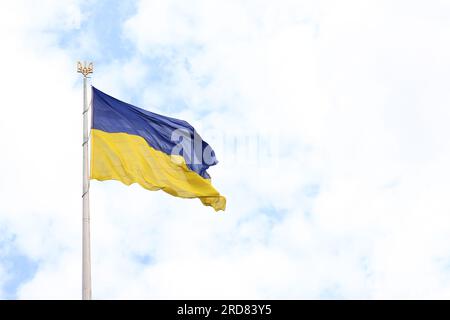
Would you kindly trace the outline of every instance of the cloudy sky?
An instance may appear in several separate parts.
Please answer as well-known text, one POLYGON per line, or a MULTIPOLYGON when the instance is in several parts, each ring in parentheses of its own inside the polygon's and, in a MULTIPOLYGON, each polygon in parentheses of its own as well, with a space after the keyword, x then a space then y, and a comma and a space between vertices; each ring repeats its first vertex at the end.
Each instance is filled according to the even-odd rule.
POLYGON ((0 2, 1 77, 0 158, 0 299, 79 299, 81 295, 81 223, 82 95, 81 78, 76 72, 76 60, 94 61, 92 84, 104 92, 149 110, 189 121, 214 148, 220 163, 209 170, 216 188, 228 198, 226 213, 216 213, 195 199, 187 200, 112 181, 91 183, 93 297, 98 299, 225 298, 450 298, 450 2, 445 0, 246 0, 87 1, 76 0, 14 1, 0 2))

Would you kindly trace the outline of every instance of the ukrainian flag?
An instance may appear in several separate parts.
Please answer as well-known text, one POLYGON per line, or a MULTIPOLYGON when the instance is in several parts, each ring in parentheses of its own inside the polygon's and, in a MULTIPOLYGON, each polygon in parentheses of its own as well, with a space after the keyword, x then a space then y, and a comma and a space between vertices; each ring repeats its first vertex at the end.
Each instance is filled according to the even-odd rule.
POLYGON ((167 117, 144 110, 116 99, 92 87, 93 98, 92 102, 91 157, 91 169, 90 178, 101 181, 108 180, 118 180, 127 185, 136 183, 149 190, 162 190, 174 196, 184 198, 199 198, 204 205, 213 207, 216 211, 225 210, 226 200, 211 184, 210 177, 206 171, 211 165, 217 164, 214 152, 208 144, 202 140, 193 127, 185 121, 167 117))

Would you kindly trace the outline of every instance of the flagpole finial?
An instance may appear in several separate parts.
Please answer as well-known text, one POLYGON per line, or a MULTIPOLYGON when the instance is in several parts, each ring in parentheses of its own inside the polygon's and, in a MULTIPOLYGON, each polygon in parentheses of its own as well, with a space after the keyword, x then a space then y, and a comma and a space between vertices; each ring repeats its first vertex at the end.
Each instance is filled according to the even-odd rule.
POLYGON ((86 62, 81 63, 83 62, 78 61, 77 64, 77 71, 78 73, 82 73, 84 77, 86 77, 90 74, 93 73, 93 64, 91 61, 88 65, 86 62))

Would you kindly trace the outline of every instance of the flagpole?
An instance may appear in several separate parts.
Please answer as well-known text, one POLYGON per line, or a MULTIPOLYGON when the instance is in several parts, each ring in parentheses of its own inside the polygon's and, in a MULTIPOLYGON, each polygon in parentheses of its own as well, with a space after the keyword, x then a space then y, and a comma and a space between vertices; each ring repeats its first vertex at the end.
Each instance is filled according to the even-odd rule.
POLYGON ((87 80, 89 74, 93 73, 93 64, 89 62, 89 64, 78 62, 76 71, 83 74, 83 156, 83 177, 82 210, 82 300, 92 300, 91 277, 91 266, 90 243, 90 221, 89 198, 89 151, 88 147, 89 139, 89 126, 88 113, 89 109, 87 93, 87 80))

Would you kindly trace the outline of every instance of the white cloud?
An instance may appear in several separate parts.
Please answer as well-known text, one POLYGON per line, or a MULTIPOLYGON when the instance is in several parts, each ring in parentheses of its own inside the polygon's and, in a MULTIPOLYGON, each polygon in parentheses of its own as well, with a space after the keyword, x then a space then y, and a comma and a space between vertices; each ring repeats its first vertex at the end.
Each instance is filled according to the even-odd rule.
MULTIPOLYGON (((0 183, 0 191, 3 195, 0 207, 0 221, 8 233, 14 236, 14 242, 16 250, 39 263, 39 269, 35 279, 39 279, 46 270, 55 270, 55 264, 62 266, 65 252, 79 253, 78 247, 80 219, 79 220, 80 204, 79 197, 81 186, 80 173, 81 115, 80 96, 75 87, 76 76, 74 63, 68 55, 59 49, 52 33, 43 33, 42 29, 73 26, 78 18, 78 11, 74 9, 75 1, 63 5, 56 1, 40 2, 38 7, 34 1, 18 1, 1 3, 2 25, 0 36, 3 44, 1 52, 2 70, 2 115, 0 122, 3 173, 0 183)), ((70 292, 57 291, 58 282, 48 281, 48 288, 40 287, 41 298, 45 296, 45 292, 60 292, 60 297, 70 297, 70 292)), ((65 282, 78 285, 75 277, 70 278, 65 282)), ((44 277, 51 277, 53 272, 47 272, 44 277)))
MULTIPOLYGON (((328 297, 359 298, 449 298, 449 212, 445 191, 449 181, 448 104, 448 32, 450 9, 446 2, 391 1, 189 1, 167 1, 139 1, 136 14, 124 24, 124 35, 136 45, 137 51, 125 61, 116 61, 95 71, 94 84, 119 98, 130 99, 130 90, 139 85, 142 104, 163 110, 175 97, 188 108, 176 108, 172 115, 189 120, 217 151, 220 163, 210 170, 215 186, 229 198, 226 214, 216 214, 196 201, 176 199, 160 192, 149 192, 136 186, 125 187, 115 182, 92 183, 92 226, 94 298, 305 298, 328 297), (277 157, 262 164, 235 158, 232 150, 222 142, 224 136, 242 141, 244 136, 275 136, 281 143, 277 157), (144 85, 148 76, 164 70, 165 81, 144 85), (313 186, 319 190, 317 196, 308 196, 306 191, 313 186)), ((18 62, 4 66, 12 77, 1 84, 8 89, 3 101, 8 116, 0 119, 1 134, 11 138, 0 142, 2 150, 9 150, 0 161, 10 168, 0 183, 0 192, 9 196, 0 205, 0 219, 14 235, 21 251, 40 262, 36 276, 19 290, 19 298, 78 297, 79 290, 81 109, 71 53, 57 47, 50 33, 43 33, 31 44, 26 41, 30 34, 22 20, 12 20, 17 33, 12 36, 3 28, 2 38, 9 42, 11 50, 2 52, 2 60, 18 62), (42 79, 58 79, 50 84, 42 79)), ((51 2, 36 18, 38 29, 77 28, 81 20, 75 1, 70 10, 51 2), (59 17, 55 25, 45 25, 54 15, 59 17)), ((20 15, 31 14, 23 7, 20 15)))

